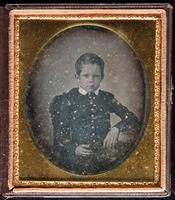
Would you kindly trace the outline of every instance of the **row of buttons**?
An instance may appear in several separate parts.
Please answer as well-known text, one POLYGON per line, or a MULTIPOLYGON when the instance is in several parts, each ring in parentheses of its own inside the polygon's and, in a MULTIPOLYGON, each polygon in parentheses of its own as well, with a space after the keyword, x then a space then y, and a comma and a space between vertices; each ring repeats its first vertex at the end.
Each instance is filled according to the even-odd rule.
MULTIPOLYGON (((91 112, 95 113, 93 112, 95 112, 95 110, 93 107, 97 107, 96 106, 96 104, 94 104, 94 101, 95 97, 93 96, 94 97, 90 96, 89 97, 89 102, 92 106, 93 105, 92 109, 91 107, 91 112)), ((94 118, 95 116, 93 115, 95 114, 91 114, 91 123, 94 124, 94 118)), ((95 129, 94 125, 92 125, 91 128, 93 130, 95 129)), ((93 131, 92 135, 92 137, 96 135, 95 134, 93 131)), ((93 142, 95 142, 94 139, 93 142)))

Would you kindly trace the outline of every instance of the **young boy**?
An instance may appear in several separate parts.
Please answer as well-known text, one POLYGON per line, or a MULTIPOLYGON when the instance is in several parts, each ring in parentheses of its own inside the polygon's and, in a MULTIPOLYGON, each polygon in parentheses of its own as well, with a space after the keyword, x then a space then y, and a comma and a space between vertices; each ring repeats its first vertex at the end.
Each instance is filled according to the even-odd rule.
POLYGON ((68 93, 64 93, 59 96, 55 96, 50 106, 50 110, 52 119, 54 135, 54 152, 56 163, 62 168, 74 173, 83 174, 95 174, 104 171, 110 167, 108 165, 112 162, 112 157, 110 157, 110 153, 114 152, 117 146, 117 142, 120 132, 126 132, 137 126, 137 117, 115 99, 113 94, 99 89, 100 84, 104 77, 104 62, 97 54, 87 53, 79 57, 75 64, 76 76, 79 87, 71 89, 68 93), (114 113, 120 117, 121 121, 112 127, 110 125, 110 113, 114 113))

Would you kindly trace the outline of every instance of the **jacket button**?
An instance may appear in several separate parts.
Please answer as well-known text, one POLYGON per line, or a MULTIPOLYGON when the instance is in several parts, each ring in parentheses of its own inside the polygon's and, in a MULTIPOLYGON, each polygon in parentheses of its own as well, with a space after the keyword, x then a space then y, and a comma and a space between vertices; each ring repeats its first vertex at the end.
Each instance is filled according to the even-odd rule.
POLYGON ((90 104, 92 105, 93 104, 93 100, 90 100, 90 104))

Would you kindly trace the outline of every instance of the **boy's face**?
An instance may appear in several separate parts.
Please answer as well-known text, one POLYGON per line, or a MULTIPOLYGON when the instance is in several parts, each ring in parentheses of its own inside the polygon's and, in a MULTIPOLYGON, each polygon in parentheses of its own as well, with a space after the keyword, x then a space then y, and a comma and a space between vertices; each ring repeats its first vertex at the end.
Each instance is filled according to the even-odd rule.
POLYGON ((98 89, 102 80, 101 74, 101 70, 99 66, 96 64, 83 64, 81 73, 80 74, 78 77, 79 86, 85 90, 87 92, 92 92, 98 89))

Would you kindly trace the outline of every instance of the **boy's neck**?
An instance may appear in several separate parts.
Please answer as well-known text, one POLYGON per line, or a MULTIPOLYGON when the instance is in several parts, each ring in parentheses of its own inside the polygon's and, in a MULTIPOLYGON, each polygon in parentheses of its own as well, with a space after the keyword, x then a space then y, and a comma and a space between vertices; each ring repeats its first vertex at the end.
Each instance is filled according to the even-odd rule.
MULTIPOLYGON (((88 92, 81 87, 80 86, 78 90, 80 94, 85 95, 88 93, 90 92, 88 92)), ((97 96, 99 93, 99 88, 96 90, 92 92, 95 93, 97 96)))

